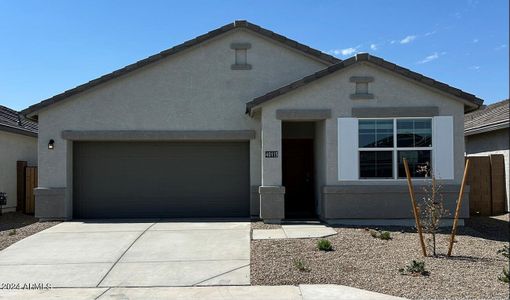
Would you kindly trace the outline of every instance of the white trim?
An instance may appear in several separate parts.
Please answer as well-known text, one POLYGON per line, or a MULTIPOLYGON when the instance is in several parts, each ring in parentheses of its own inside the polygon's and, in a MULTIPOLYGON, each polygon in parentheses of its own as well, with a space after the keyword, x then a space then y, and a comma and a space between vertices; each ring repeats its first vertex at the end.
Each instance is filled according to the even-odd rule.
POLYGON ((338 145, 337 149, 338 153, 338 160, 337 164, 338 172, 338 181, 349 180, 359 180, 359 167, 358 134, 358 125, 359 123, 357 118, 338 118, 338 145))
POLYGON ((454 139, 453 116, 438 116, 433 118, 433 122, 432 124, 433 128, 432 132, 433 136, 433 144, 434 152, 438 154, 432 156, 434 174, 438 179, 449 180, 454 179, 454 139))

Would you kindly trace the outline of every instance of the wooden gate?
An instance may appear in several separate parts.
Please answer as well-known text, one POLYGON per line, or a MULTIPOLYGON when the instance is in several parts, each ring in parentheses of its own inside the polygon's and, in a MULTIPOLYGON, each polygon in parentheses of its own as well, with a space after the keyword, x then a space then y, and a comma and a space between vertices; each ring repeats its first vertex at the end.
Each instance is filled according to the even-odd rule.
POLYGON ((470 215, 482 215, 487 216, 500 214, 505 212, 506 191, 505 180, 504 157, 500 154, 485 156, 469 156, 470 162, 470 169, 468 173, 467 183, 470 187, 469 198, 470 215))
POLYGON ((27 166, 27 161, 17 161, 17 210, 27 214, 33 214, 35 211, 35 200, 34 189, 38 186, 37 170, 37 166, 27 166))

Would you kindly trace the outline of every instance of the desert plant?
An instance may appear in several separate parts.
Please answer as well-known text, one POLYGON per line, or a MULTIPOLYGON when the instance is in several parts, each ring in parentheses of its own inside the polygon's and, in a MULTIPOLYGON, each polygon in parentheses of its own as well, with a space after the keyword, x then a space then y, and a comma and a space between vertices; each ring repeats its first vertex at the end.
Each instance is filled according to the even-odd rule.
POLYGON ((503 269, 502 274, 498 276, 498 279, 503 282, 505 283, 509 283, 510 281, 510 273, 508 269, 504 268, 503 269))
POLYGON ((504 257, 509 258, 510 258, 510 252, 508 244, 507 246, 506 244, 503 248, 497 251, 498 254, 502 254, 504 257))
POLYGON ((380 234, 379 238, 383 240, 389 240, 391 239, 391 235, 390 232, 386 231, 382 231, 380 234))
POLYGON ((399 269, 399 272, 403 275, 411 274, 412 275, 419 275, 426 276, 430 275, 430 272, 425 269, 425 262, 423 261, 419 261, 413 260, 411 263, 404 268, 399 269))
POLYGON ((297 259, 295 260, 294 261, 294 265, 299 271, 304 272, 309 272, 310 270, 302 260, 298 259, 297 259))
POLYGON ((17 234, 16 229, 11 230, 8 234, 10 236, 12 236, 16 234, 16 232, 17 234))
POLYGON ((424 232, 431 235, 431 239, 428 240, 430 244, 429 245, 432 249, 433 256, 437 256, 436 249, 436 235, 439 231, 442 218, 449 215, 449 211, 444 208, 444 200, 441 191, 442 186, 437 183, 435 175, 428 162, 425 164, 418 167, 417 173, 424 174, 425 178, 430 178, 428 185, 423 188, 425 195, 423 198, 423 203, 419 206, 419 210, 422 220, 421 224, 424 232))
POLYGON ((392 239, 391 236, 390 232, 387 231, 373 230, 371 228, 370 232, 371 236, 375 238, 378 238, 384 240, 388 240, 392 239))
POLYGON ((332 251, 333 249, 332 245, 330 241, 326 239, 322 239, 317 242, 317 248, 322 251, 332 251))

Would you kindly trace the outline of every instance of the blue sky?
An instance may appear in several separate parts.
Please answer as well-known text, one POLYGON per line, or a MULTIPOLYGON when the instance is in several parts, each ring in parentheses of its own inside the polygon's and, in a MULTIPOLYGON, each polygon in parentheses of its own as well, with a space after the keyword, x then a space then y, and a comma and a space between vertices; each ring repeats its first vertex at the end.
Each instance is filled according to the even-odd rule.
POLYGON ((407 1, 240 1, 156 1, 102 0, 72 1, 50 0, 44 1, 0 0, 0 104, 16 109, 21 109, 73 87, 238 19, 245 19, 317 49, 345 58, 360 52, 368 52, 479 96, 488 104, 509 97, 509 29, 508 0, 407 1))

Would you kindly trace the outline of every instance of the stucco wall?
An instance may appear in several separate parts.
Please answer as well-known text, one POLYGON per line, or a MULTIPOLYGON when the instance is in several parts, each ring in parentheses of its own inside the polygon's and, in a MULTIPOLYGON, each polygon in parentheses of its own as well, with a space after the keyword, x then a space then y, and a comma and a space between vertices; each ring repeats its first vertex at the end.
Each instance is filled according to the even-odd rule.
POLYGON ((29 165, 37 165, 37 138, 23 135, 0 131, 0 192, 7 192, 7 205, 2 207, 2 211, 14 211, 17 204, 17 178, 16 161, 27 161, 29 165))
MULTIPOLYGON (((380 186, 393 185, 406 186, 406 180, 339 181, 338 176, 337 137, 338 139, 337 118, 342 117, 351 117, 352 107, 428 107, 433 106, 438 107, 439 115, 453 116, 454 122, 454 180, 443 180, 443 184, 454 185, 459 184, 463 175, 464 153, 464 104, 446 95, 367 63, 363 63, 354 65, 343 70, 311 83, 306 86, 290 92, 262 105, 262 150, 278 150, 280 146, 279 129, 280 121, 275 118, 277 109, 331 109, 331 117, 324 121, 325 136, 322 144, 323 150, 320 146, 315 150, 324 153, 324 186, 344 186, 363 185, 380 186), (355 85, 348 79, 352 76, 369 76, 374 77, 374 81, 369 84, 369 92, 374 94, 374 99, 368 100, 350 100, 350 94, 354 93, 355 85)), ((281 185, 281 176, 274 173, 281 168, 281 159, 270 159, 262 158, 264 164, 272 164, 267 169, 263 167, 262 176, 263 185, 267 182, 273 185, 281 185)), ((372 202, 373 209, 385 209, 372 202)), ((415 180, 416 185, 422 185, 425 181, 415 180)), ((377 201, 378 193, 373 193, 373 201, 377 201)), ((367 211, 365 216, 369 216, 371 211, 367 211)), ((412 217, 410 211, 404 213, 412 217)), ((383 188, 379 188, 380 192, 384 192, 383 188)), ((409 200, 402 197, 401 201, 409 200)), ((334 214, 328 213, 333 218, 334 214)), ((408 197, 405 193, 403 197, 408 197)), ((467 217, 467 213, 462 216, 467 217)))
POLYGON ((507 201, 506 210, 509 211, 510 203, 509 191, 510 187, 509 175, 510 165, 509 136, 510 130, 507 128, 494 131, 486 132, 478 134, 466 136, 466 155, 482 155, 501 154, 504 156, 505 168, 506 192, 507 201))
POLYGON ((245 114, 245 103, 256 97, 325 67, 323 63, 248 31, 238 29, 124 76, 72 97, 60 103, 43 110, 39 113, 39 187, 67 187, 68 202, 72 191, 71 181, 72 169, 70 156, 72 144, 61 139, 60 133, 64 130, 242 130, 249 129, 257 131, 256 138, 250 142, 250 159, 251 185, 261 185, 260 136, 260 121, 245 114), (248 51, 248 63, 252 65, 252 70, 231 70, 235 53, 229 46, 235 42, 250 43, 251 47, 248 51), (47 150, 48 139, 55 139, 55 150, 47 150))

